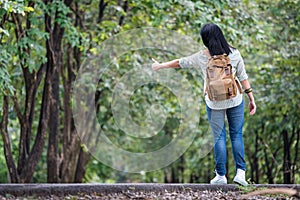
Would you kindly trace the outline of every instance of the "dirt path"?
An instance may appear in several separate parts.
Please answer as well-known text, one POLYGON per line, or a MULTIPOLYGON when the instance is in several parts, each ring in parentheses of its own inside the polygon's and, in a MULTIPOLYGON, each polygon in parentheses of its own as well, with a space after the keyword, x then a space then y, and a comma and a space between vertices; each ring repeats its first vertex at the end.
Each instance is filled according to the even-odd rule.
POLYGON ((195 184, 4 184, 0 185, 0 200, 13 199, 50 199, 54 200, 63 199, 77 200, 82 199, 139 199, 144 200, 161 199, 181 199, 208 199, 212 200, 225 199, 242 199, 243 195, 248 194, 253 191, 267 191, 270 193, 264 194, 254 194, 254 196, 248 196, 247 199, 298 199, 294 196, 290 196, 290 193, 283 194, 285 191, 294 192, 299 196, 300 185, 252 185, 248 187, 240 187, 236 185, 223 185, 195 184), (276 189, 277 193, 271 194, 269 189, 276 189))

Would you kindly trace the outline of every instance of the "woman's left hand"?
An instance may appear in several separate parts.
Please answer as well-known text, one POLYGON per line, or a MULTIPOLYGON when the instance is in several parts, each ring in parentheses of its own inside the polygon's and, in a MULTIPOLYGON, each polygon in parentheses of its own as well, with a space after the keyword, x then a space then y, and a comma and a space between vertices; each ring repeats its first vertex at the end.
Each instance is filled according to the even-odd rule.
POLYGON ((254 101, 250 101, 249 105, 250 115, 254 115, 256 112, 256 105, 254 101))

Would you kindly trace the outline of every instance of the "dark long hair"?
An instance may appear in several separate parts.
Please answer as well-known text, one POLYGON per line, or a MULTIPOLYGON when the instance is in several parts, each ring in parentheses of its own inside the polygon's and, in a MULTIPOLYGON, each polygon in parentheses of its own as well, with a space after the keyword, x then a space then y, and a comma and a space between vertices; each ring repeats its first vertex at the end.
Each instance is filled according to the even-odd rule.
POLYGON ((222 31, 216 24, 210 23, 211 24, 206 24, 202 27, 200 32, 202 40, 204 44, 208 49, 210 53, 210 55, 220 55, 225 53, 228 55, 232 52, 230 48, 234 48, 228 44, 224 36, 222 31))

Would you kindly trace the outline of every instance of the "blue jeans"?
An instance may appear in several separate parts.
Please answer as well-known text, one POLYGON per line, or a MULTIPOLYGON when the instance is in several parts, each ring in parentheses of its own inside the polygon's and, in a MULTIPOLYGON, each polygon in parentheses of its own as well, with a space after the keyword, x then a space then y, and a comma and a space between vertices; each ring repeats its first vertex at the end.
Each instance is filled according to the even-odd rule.
POLYGON ((226 164, 227 160, 226 145, 226 135, 225 116, 226 114, 229 126, 229 131, 232 147, 232 151, 235 163, 236 170, 239 169, 246 170, 246 166, 244 158, 244 145, 242 131, 243 126, 244 122, 244 99, 241 104, 235 107, 227 109, 221 110, 216 110, 210 109, 207 105, 206 107, 208 118, 214 137, 214 155, 216 172, 222 176, 226 174, 226 164))

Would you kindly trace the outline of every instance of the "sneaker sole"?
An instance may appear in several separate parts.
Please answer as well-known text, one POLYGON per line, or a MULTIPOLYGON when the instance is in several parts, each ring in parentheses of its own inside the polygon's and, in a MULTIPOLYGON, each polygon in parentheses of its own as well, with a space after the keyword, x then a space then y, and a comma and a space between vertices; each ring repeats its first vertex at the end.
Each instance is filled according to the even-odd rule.
POLYGON ((238 184, 246 187, 247 185, 248 187, 248 183, 246 182, 242 182, 235 179, 232 181, 238 184))
POLYGON ((222 185, 227 184, 227 182, 223 182, 213 183, 210 182, 210 184, 215 185, 222 185))

